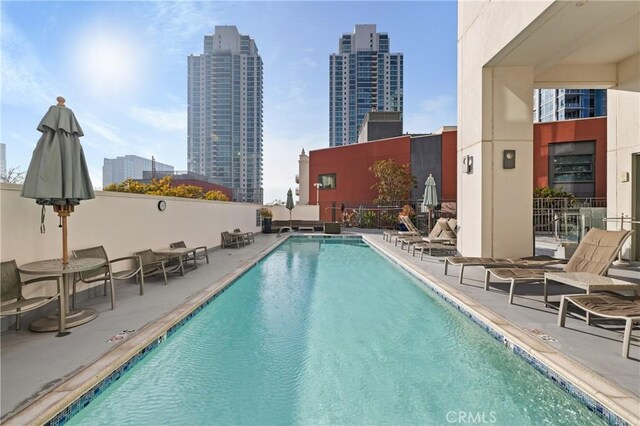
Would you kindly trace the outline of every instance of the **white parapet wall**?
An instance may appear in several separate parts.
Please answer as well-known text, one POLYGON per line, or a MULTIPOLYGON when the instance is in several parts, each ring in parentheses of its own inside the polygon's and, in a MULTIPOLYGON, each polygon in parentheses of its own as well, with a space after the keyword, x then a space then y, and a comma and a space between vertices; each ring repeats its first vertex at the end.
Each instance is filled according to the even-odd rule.
MULTIPOLYGON (((298 220, 319 221, 319 205, 302 205, 298 204, 291 212, 291 220, 298 220)), ((277 205, 273 206, 266 206, 272 211, 273 215, 272 220, 290 220, 289 211, 284 205, 277 205)))
MULTIPOLYGON (((68 251, 100 245, 104 246, 110 258, 130 255, 137 250, 167 248, 171 242, 184 240, 187 245, 215 247, 220 245, 221 232, 238 228, 244 231, 260 232, 258 211, 261 206, 253 204, 189 199, 146 195, 96 191, 96 199, 81 202, 68 219, 68 251), (166 200, 166 211, 160 211, 157 204, 161 200, 166 200)), ((34 261, 62 257, 62 240, 58 217, 50 206, 46 208, 46 233, 40 233, 40 220, 41 208, 34 200, 20 197, 21 185, 0 184, 0 259, 4 261, 16 259, 18 265, 34 261)))

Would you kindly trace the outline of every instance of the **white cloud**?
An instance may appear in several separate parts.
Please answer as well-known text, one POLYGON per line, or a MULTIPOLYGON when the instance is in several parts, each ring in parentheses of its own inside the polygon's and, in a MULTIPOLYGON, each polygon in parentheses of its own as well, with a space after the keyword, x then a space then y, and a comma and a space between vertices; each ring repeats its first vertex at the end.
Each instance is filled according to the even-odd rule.
POLYGON ((178 131, 186 134, 187 128, 187 109, 185 105, 182 108, 169 110, 146 108, 144 107, 134 106, 129 109, 130 117, 141 123, 151 126, 156 130, 173 131, 178 131))
POLYGON ((91 138, 83 138, 82 143, 95 149, 111 153, 113 149, 117 147, 120 148, 126 146, 127 142, 120 136, 121 132, 118 128, 112 125, 104 123, 99 120, 91 114, 86 114, 82 121, 81 126, 83 127, 85 134, 89 134, 94 133, 110 144, 106 146, 91 138))
POLYGON ((10 105, 32 105, 37 102, 49 102, 56 97, 43 82, 50 81, 50 77, 45 67, 43 67, 33 49, 21 32, 7 18, 3 16, 1 33, 2 45, 2 89, 3 103, 10 105))
POLYGON ((437 130, 443 126, 448 125, 455 125, 457 122, 456 115, 457 117, 456 103, 454 97, 447 95, 441 95, 434 98, 426 99, 420 102, 417 111, 404 111, 404 131, 411 133, 429 133, 437 130))
POLYGON ((217 20, 223 16, 223 5, 212 2, 143 2, 145 9, 151 4, 151 11, 140 19, 146 23, 146 31, 152 37, 161 37, 163 41, 162 46, 164 53, 185 56, 185 43, 189 43, 195 36, 202 40, 203 35, 212 33, 217 20))

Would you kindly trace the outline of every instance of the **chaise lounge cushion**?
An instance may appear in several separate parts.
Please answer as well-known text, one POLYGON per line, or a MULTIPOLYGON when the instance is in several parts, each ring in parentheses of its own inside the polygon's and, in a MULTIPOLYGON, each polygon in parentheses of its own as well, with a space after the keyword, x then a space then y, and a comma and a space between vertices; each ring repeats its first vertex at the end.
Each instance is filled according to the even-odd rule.
POLYGON ((617 249, 626 238, 629 231, 608 231, 596 228, 592 228, 585 237, 581 242, 573 255, 565 267, 564 272, 587 272, 599 275, 604 274, 617 254, 617 249))

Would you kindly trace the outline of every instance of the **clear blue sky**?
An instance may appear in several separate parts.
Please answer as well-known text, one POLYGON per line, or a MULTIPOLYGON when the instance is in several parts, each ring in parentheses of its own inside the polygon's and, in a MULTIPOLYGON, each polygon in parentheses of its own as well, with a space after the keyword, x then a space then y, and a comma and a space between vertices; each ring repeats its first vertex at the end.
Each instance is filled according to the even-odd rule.
POLYGON ((83 144, 94 187, 101 188, 103 159, 132 154, 150 158, 172 165, 178 170, 186 170, 187 124, 187 55, 203 52, 203 35, 213 33, 215 25, 233 25, 255 40, 264 63, 264 202, 286 198, 287 188, 294 188, 299 152, 328 147, 329 54, 337 52, 340 35, 352 32, 355 24, 376 24, 378 32, 389 33, 392 52, 404 53, 404 129, 413 133, 427 133, 446 125, 456 124, 456 66, 457 4, 453 1, 378 2, 374 1, 342 2, 109 2, 65 1, 61 2, 1 1, 2 85, 0 142, 7 144, 7 166, 27 169, 33 149, 40 135, 36 130, 37 124, 58 95, 65 96, 84 130, 83 144))

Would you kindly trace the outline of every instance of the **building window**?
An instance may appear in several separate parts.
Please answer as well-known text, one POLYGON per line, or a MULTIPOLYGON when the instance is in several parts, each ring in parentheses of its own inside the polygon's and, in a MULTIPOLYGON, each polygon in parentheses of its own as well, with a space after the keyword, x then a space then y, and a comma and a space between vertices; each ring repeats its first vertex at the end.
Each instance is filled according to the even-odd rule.
POLYGON ((548 174, 549 186, 553 188, 560 189, 574 194, 579 198, 587 198, 595 196, 595 185, 596 175, 595 170, 596 164, 595 145, 595 141, 576 141, 574 142, 558 142, 549 144, 548 174))
POLYGON ((318 183, 322 184, 321 189, 335 189, 336 187, 336 175, 335 173, 333 174, 327 174, 319 175, 318 178, 318 183))
POLYGON ((553 158, 553 179, 555 183, 570 182, 590 182, 594 180, 593 173, 593 154, 586 154, 582 155, 558 155, 553 158))

